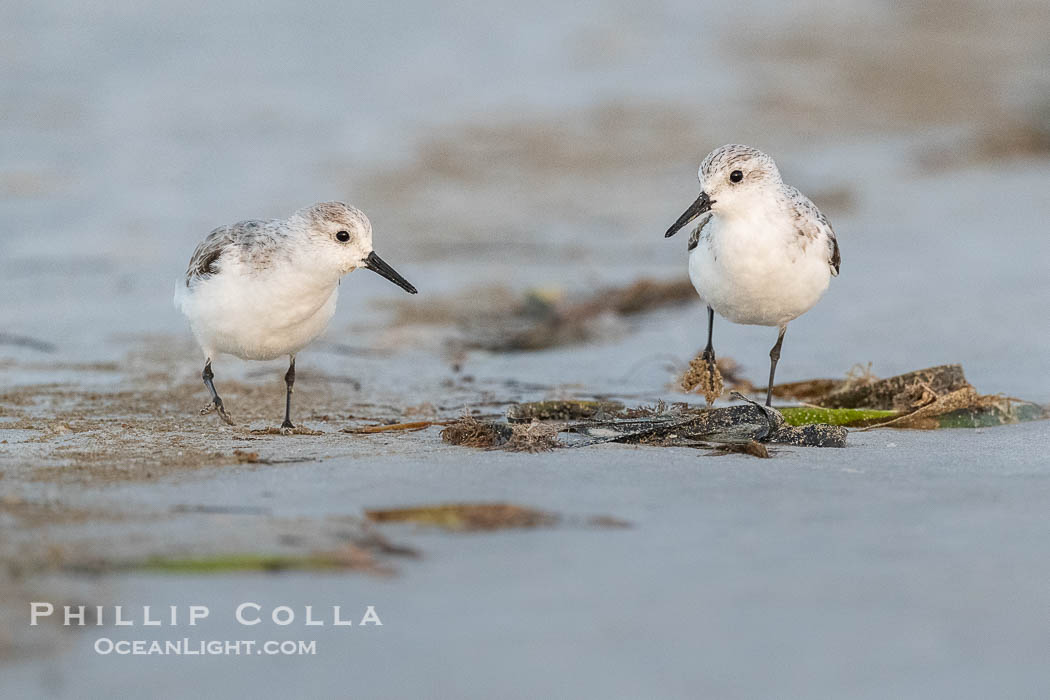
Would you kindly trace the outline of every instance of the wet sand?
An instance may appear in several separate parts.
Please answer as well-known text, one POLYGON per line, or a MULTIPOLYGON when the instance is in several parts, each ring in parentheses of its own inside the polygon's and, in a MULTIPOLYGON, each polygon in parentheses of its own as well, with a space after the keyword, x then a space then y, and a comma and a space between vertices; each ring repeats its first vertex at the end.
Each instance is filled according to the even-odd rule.
MULTIPOLYGON (((21 26, 3 54, 0 178, 0 299, 0 688, 10 697, 103 695, 149 685, 158 698, 219 689, 254 694, 513 696, 763 695, 977 697, 1045 694, 1050 682, 1045 666, 1050 423, 990 429, 851 433, 847 450, 776 448, 772 459, 616 445, 532 455, 470 450, 442 444, 438 426, 414 433, 346 434, 360 425, 502 412, 511 401, 606 395, 633 403, 684 399, 671 385, 705 338, 700 303, 602 321, 590 342, 536 352, 500 354, 454 349, 462 330, 427 303, 454 295, 564 293, 684 275, 685 242, 661 234, 695 194, 695 166, 705 151, 725 141, 753 142, 775 154, 788 181, 810 194, 836 225, 844 264, 824 301, 789 328, 777 378, 841 377, 859 362, 882 376, 957 361, 977 388, 1050 404, 1049 243, 1050 131, 1040 74, 1049 20, 1037 2, 1006 10, 979 3, 889 15, 873 2, 830 13, 770 3, 759 21, 748 10, 669 2, 652 6, 400 8, 331 4, 319 8, 170 6, 89 9, 73 2, 5 7, 6 26, 21 26), (324 341, 299 356, 295 416, 316 435, 271 435, 283 412, 283 363, 215 362, 216 381, 238 426, 196 414, 205 401, 199 353, 169 298, 195 243, 217 223, 277 215, 321 199, 347 199, 373 218, 377 251, 421 290, 412 300, 377 276, 357 272, 342 282, 339 310, 324 341), (241 638, 245 630, 219 615, 248 595, 268 604, 378 606, 382 629, 320 630, 316 658, 193 660, 95 656, 95 632, 26 626, 28 600, 167 605, 202 601, 215 611, 208 638, 241 638), (469 535, 364 522, 367 508, 459 501, 509 501, 565 516, 553 527, 469 535), (142 559, 252 551, 288 555, 353 547, 362 557, 350 572, 173 576, 118 569, 142 559), (243 17, 284 32, 269 52, 253 52, 243 17), (316 26, 364 26, 349 53, 343 37, 310 33, 316 26), (580 527, 593 514, 629 521, 628 529, 580 527), (369 541, 371 532, 419 552, 415 559, 369 541), (492 40, 493 28, 514 28, 514 41, 492 40)), ((759 385, 774 337, 769 330, 716 323, 715 346, 759 385)), ((152 630, 103 627, 109 637, 150 638, 152 630)))

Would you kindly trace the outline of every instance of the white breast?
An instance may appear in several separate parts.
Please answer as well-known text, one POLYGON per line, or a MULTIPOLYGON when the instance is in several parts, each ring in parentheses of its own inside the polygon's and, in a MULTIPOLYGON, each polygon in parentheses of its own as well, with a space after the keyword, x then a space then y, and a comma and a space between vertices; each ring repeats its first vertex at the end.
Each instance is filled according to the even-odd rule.
POLYGON ((338 283, 320 284, 288 268, 261 274, 247 275, 235 265, 229 265, 220 274, 196 281, 191 289, 176 289, 176 304, 189 320, 193 331, 206 355, 212 357, 218 353, 232 354, 243 359, 268 360, 297 352, 323 333, 335 311, 338 295, 338 283))
POLYGON ((700 297, 720 315, 735 323, 771 326, 783 325, 809 310, 826 291, 830 278, 825 241, 801 237, 788 218, 779 213, 752 209, 746 215, 728 220, 717 215, 705 226, 697 246, 689 255, 689 271, 691 280, 700 297))

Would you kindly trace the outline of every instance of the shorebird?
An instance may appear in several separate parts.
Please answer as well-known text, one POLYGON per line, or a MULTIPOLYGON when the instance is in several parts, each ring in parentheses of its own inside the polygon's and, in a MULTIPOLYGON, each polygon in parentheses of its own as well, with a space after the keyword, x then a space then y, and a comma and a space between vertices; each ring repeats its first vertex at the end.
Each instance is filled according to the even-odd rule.
POLYGON ((176 284, 174 299, 176 307, 186 316, 206 359, 201 378, 211 395, 211 402, 200 412, 203 416, 215 409, 226 424, 234 425, 215 387, 211 360, 223 352, 247 360, 269 360, 288 355, 285 416, 281 429, 294 429, 290 418, 296 355, 326 329, 335 311, 341 277, 360 267, 372 270, 414 295, 417 290, 373 251, 371 223, 361 210, 339 202, 324 202, 307 207, 282 220, 248 220, 215 229, 197 246, 184 276, 176 284))
POLYGON ((698 217, 702 217, 689 240, 689 276, 697 292, 708 309, 708 340, 702 357, 713 367, 715 359, 712 341, 714 313, 735 323, 778 327, 778 338, 770 353, 770 368, 766 404, 770 407, 775 373, 788 323, 813 307, 825 292, 832 276, 839 274, 840 254, 835 234, 826 216, 801 192, 783 181, 773 158, 750 146, 731 144, 715 149, 704 159, 697 172, 701 190, 697 199, 665 233, 668 238, 698 217))

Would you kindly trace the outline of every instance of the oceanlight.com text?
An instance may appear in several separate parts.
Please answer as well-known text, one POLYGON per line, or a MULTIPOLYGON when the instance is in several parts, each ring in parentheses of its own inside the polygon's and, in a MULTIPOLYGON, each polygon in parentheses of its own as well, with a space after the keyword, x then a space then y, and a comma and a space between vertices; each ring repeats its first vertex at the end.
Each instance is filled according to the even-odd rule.
POLYGON ((254 640, 193 640, 186 638, 175 640, 114 640, 102 636, 94 642, 94 651, 100 655, 168 655, 173 656, 232 655, 236 656, 267 655, 278 655, 289 656, 317 654, 317 642, 301 640, 269 640, 261 642, 254 640))

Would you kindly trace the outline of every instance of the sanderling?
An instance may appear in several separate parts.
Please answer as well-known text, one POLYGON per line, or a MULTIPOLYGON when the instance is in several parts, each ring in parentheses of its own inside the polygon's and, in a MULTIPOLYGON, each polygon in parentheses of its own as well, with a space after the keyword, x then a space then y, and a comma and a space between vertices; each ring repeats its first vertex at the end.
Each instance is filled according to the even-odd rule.
POLYGON ((206 359, 202 377, 213 399, 201 412, 202 416, 215 409, 226 423, 233 424, 213 383, 212 359, 223 353, 250 360, 271 360, 287 354, 290 360, 285 378, 287 391, 284 429, 293 429, 289 413, 295 375, 295 354, 324 332, 335 311, 341 277, 359 267, 373 270, 414 295, 418 290, 373 252, 371 223, 362 211, 342 203, 326 202, 301 209, 285 220, 250 220, 214 229, 195 250, 184 277, 176 283, 174 304, 187 318, 206 359))
POLYGON ((813 307, 827 289, 831 277, 839 274, 840 255, 836 237, 828 220, 803 193, 783 181, 772 157, 745 145, 726 145, 711 151, 697 171, 702 192, 696 200, 664 235, 669 237, 698 217, 703 216, 689 240, 689 276, 696 290, 708 308, 708 338, 703 357, 713 366, 712 330, 715 312, 734 323, 779 327, 778 339, 770 352, 771 361, 766 406, 770 406, 774 377, 787 324, 813 307))

